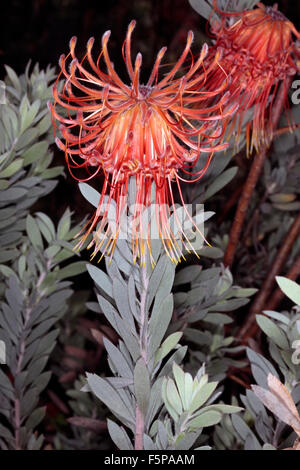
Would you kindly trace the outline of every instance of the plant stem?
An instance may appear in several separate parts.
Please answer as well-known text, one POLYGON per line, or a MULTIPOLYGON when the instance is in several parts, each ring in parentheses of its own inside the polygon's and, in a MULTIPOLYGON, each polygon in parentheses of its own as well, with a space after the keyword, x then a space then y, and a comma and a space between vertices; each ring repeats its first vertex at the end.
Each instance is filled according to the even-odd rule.
MULTIPOLYGON (((146 302, 149 283, 149 280, 147 276, 147 269, 146 265, 141 267, 141 273, 142 289, 140 297, 140 331, 139 340, 141 357, 142 357, 147 365, 147 359, 148 347, 147 343, 148 331, 148 312, 146 308, 146 302)), ((136 415, 135 438, 135 450, 143 450, 144 446, 143 444, 143 440, 145 428, 145 418, 139 407, 136 403, 136 415)))
MULTIPOLYGON (((22 371, 22 363, 24 359, 25 352, 26 346, 26 337, 27 337, 24 333, 30 320, 33 308, 35 307, 35 304, 26 308, 25 313, 23 325, 23 335, 20 340, 19 350, 19 354, 15 374, 16 379, 22 371)), ((14 401, 14 416, 15 438, 15 444, 16 450, 21 450, 20 438, 21 418, 20 411, 21 405, 20 398, 16 393, 16 397, 14 401)), ((44 271, 43 271, 38 279, 35 287, 38 294, 38 298, 36 302, 37 303, 43 295, 39 292, 39 288, 44 280, 47 274, 51 268, 52 260, 50 259, 47 263, 44 271)))
POLYGON ((135 450, 143 450, 143 442, 144 430, 145 422, 144 417, 139 408, 137 404, 136 407, 136 422, 135 441, 135 450))
POLYGON ((280 248, 263 284, 252 305, 249 312, 248 317, 238 336, 239 339, 246 342, 256 332, 258 327, 255 323, 255 317, 257 313, 261 313, 266 308, 265 304, 272 291, 273 286, 275 282, 275 276, 280 273, 293 247, 294 243, 300 234, 300 213, 299 213, 284 239, 280 248))
MULTIPOLYGON (((268 147, 266 145, 262 150, 255 155, 248 177, 244 186, 242 194, 239 201, 234 220, 229 236, 229 240, 226 252, 225 251, 224 262, 225 266, 232 267, 235 255, 236 249, 238 245, 242 231, 243 225, 252 196, 258 180, 262 171, 268 151, 268 147)), ((287 91, 290 87, 293 78, 288 78, 287 83, 282 83, 272 111, 272 126, 274 130, 276 129, 286 100, 287 91)))

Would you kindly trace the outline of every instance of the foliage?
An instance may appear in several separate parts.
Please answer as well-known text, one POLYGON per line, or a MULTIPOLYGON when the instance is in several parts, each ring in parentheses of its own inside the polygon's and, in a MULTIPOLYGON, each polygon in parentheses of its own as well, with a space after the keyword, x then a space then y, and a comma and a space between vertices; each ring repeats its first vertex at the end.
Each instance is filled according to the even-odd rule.
MULTIPOLYGON (((56 166, 50 115, 47 105, 56 71, 50 67, 45 70, 29 65, 20 77, 8 66, 0 90, 0 354, 6 353, 5 364, 0 363, 0 449, 109 450, 113 449, 180 450, 276 450, 299 448, 300 374, 300 286, 284 275, 299 262, 300 236, 288 250, 284 267, 276 279, 285 296, 278 312, 268 307, 272 294, 261 311, 256 312, 256 329, 247 346, 240 339, 239 334, 254 296, 261 288, 299 212, 299 131, 283 133, 274 142, 250 202, 245 226, 236 255, 237 263, 230 270, 223 263, 235 206, 252 162, 232 146, 225 152, 216 153, 208 170, 198 184, 182 186, 183 198, 187 203, 198 204, 204 221, 204 235, 209 242, 196 250, 199 257, 185 253, 186 260, 176 268, 162 251, 160 241, 152 241, 153 268, 148 258, 145 267, 132 262, 130 241, 118 240, 113 256, 87 263, 74 249, 74 238, 84 224, 75 223, 68 207, 60 219, 47 204, 47 196, 54 191, 64 175, 64 166, 56 166), (87 271, 86 276, 75 277, 87 271)), ((81 183, 75 197, 80 199, 77 209, 80 217, 84 210, 84 200, 97 207, 100 193, 87 184, 81 183)), ((255 0, 218 0, 219 9, 235 11, 254 7, 255 0)), ((206 19, 211 19, 213 0, 190 0, 190 5, 206 19)), ((294 122, 300 123, 299 105, 291 109, 294 122)), ((207 159, 203 154, 194 170, 200 170, 207 159)), ((289 118, 283 117, 279 127, 288 126, 289 118)), ((135 200, 134 185, 128 194, 135 200)), ((246 140, 242 134, 240 149, 246 140)))
POLYGON ((51 371, 47 369, 47 363, 59 333, 57 322, 67 312, 69 300, 73 293, 69 278, 85 270, 85 263, 79 261, 69 264, 64 263, 75 255, 70 241, 80 227, 71 225, 71 213, 67 209, 56 227, 49 217, 40 211, 31 216, 30 211, 35 202, 52 191, 58 182, 52 178, 62 174, 62 167, 48 168, 52 160, 49 145, 51 141, 50 122, 47 105, 54 73, 49 67, 45 73, 36 66, 29 75, 29 65, 24 75, 19 77, 7 66, 6 89, 6 101, 0 106, 1 178, 0 204, 1 234, 1 263, 0 291, 2 299, 0 310, 0 337, 6 347, 6 369, 0 370, 0 448, 5 449, 40 449, 43 443, 43 436, 35 431, 45 416, 45 406, 40 406, 39 397, 49 383, 51 371))
MULTIPOLYGON (((235 416, 231 419, 227 418, 216 428, 214 438, 216 446, 220 449, 241 447, 246 450, 283 449, 292 447, 297 441, 297 435, 290 429, 291 421, 289 414, 296 414, 289 403, 290 413, 287 408, 282 409, 283 404, 287 402, 285 397, 282 405, 281 391, 283 386, 276 384, 275 389, 276 398, 275 402, 265 392, 270 386, 270 373, 274 381, 282 379, 286 389, 283 398, 290 392, 295 405, 300 409, 300 391, 299 342, 300 326, 299 305, 293 311, 280 313, 266 310, 263 315, 257 315, 257 323, 268 338, 270 359, 266 359, 263 355, 250 349, 246 350, 250 362, 252 374, 258 386, 254 386, 241 396, 241 400, 247 411, 241 416, 235 416), (267 411, 268 407, 276 415, 272 418, 267 411)), ((291 288, 291 281, 284 278, 278 278, 279 284, 287 295, 293 298, 300 289, 298 284, 297 289, 291 288)))

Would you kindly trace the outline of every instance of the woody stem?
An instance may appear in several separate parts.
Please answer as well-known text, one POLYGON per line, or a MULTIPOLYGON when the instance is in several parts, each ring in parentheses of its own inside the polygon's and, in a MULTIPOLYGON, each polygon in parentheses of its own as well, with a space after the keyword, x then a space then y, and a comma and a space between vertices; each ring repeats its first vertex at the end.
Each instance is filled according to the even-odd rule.
POLYGON ((265 304, 272 291, 273 286, 275 282, 275 276, 280 273, 293 246, 300 234, 300 213, 299 213, 282 243, 281 247, 276 256, 275 260, 270 269, 264 282, 251 307, 246 321, 238 336, 242 341, 247 341, 256 332, 255 315, 265 309, 265 304))
MULTIPOLYGON (((249 205, 258 180, 260 176, 268 152, 268 148, 266 145, 262 150, 255 155, 248 177, 244 186, 242 194, 239 201, 234 220, 230 233, 228 245, 224 258, 224 264, 227 266, 232 267, 236 251, 240 238, 247 211, 249 205)), ((282 83, 273 108, 272 125, 273 129, 276 129, 285 103, 287 91, 290 87, 292 80, 291 76, 287 81, 287 83, 282 83)))

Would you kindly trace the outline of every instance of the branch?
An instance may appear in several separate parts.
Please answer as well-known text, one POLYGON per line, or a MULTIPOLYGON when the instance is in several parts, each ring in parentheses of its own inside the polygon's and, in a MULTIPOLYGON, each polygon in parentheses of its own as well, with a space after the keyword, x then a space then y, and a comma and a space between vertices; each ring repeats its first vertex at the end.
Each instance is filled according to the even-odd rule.
MULTIPOLYGON (((140 331, 139 340, 141 357, 142 357, 147 365, 147 354, 148 322, 148 312, 146 308, 146 301, 149 283, 149 280, 147 276, 147 269, 146 265, 141 267, 142 292, 140 298, 140 331)), ((145 418, 139 407, 137 403, 136 408, 136 418, 135 441, 135 450, 143 450, 143 440, 145 428, 145 418)))
POLYGON ((257 313, 261 313, 265 308, 265 304, 272 291, 273 286, 275 282, 275 276, 280 273, 291 251, 296 240, 300 234, 300 212, 289 230, 277 254, 274 262, 269 271, 265 280, 250 309, 248 317, 238 336, 239 339, 246 342, 257 330, 257 326, 255 323, 255 317, 257 313))
MULTIPOLYGON (((226 252, 225 251, 224 262, 225 266, 231 267, 233 263, 237 246, 239 242, 244 222, 251 199, 258 180, 262 171, 269 147, 265 147, 255 155, 252 166, 245 184, 243 190, 241 197, 239 201, 234 220, 229 236, 229 240, 226 252)), ((288 77, 287 83, 282 83, 273 109, 273 129, 277 128, 278 124, 286 98, 286 90, 289 89, 292 81, 292 77, 288 77)))

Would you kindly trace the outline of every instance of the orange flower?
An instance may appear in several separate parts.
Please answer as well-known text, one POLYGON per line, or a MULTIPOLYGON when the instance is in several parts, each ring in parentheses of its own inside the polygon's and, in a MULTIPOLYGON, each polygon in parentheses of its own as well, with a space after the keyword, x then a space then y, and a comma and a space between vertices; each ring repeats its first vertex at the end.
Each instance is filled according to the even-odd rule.
MULTIPOLYGON (((273 7, 266 7, 261 2, 257 4, 258 8, 244 12, 228 13, 223 12, 218 9, 216 0, 214 0, 214 7, 221 19, 212 23, 212 31, 215 42, 210 51, 208 62, 213 61, 216 51, 221 51, 222 55, 220 65, 224 71, 230 75, 232 81, 229 88, 232 100, 238 102, 239 110, 228 130, 228 136, 236 131, 236 142, 238 143, 242 128, 243 122, 248 121, 246 127, 246 133, 248 153, 252 151, 254 146, 257 151, 261 145, 269 145, 272 139, 272 107, 280 83, 286 84, 288 76, 296 73, 297 65, 294 59, 295 45, 293 41, 293 35, 300 39, 299 34, 292 23, 277 9, 277 4, 273 7), (252 107, 254 114, 246 114, 252 107)), ((223 76, 221 69, 213 76, 212 90, 222 82, 223 76)), ((286 105, 288 108, 288 90, 286 86, 286 105)))
MULTIPOLYGON (((196 175, 195 182, 202 176, 208 167, 214 151, 226 148, 226 144, 221 143, 224 133, 223 120, 236 110, 233 106, 224 113, 223 109, 228 99, 228 93, 223 93, 227 85, 227 79, 225 73, 217 89, 206 92, 205 85, 218 68, 219 52, 206 70, 203 65, 208 48, 204 46, 197 60, 193 60, 186 74, 175 78, 189 54, 194 34, 189 31, 185 48, 179 60, 162 79, 158 82, 158 69, 167 48, 162 48, 158 53, 152 72, 146 85, 140 84, 141 54, 137 54, 134 65, 131 58, 131 36, 136 22, 131 21, 122 51, 131 83, 126 85, 116 72, 108 54, 107 45, 110 35, 109 30, 102 36, 102 51, 95 62, 92 56, 93 38, 88 41, 86 54, 80 62, 75 56, 76 37, 70 40, 70 52, 67 57, 61 55, 60 62, 61 72, 53 89, 54 105, 50 105, 54 126, 60 129, 62 139, 56 139, 58 146, 63 150, 71 174, 80 181, 85 181, 103 172, 104 180, 99 205, 78 245, 82 246, 88 235, 96 228, 90 245, 94 247, 93 256, 101 250, 102 254, 112 255, 121 227, 121 217, 126 208, 129 183, 134 177, 136 185, 136 198, 134 211, 134 222, 131 235, 134 262, 138 257, 143 265, 147 246, 152 260, 150 237, 142 225, 143 207, 149 207, 152 202, 151 187, 155 183, 155 212, 159 235, 167 253, 174 262, 180 261, 182 250, 169 222, 170 215, 175 206, 171 182, 176 182, 181 200, 184 205, 179 181, 183 180, 178 171, 196 175), (208 154, 207 162, 199 172, 191 173, 202 151, 208 154), (114 231, 109 223, 109 205, 114 200, 116 207, 114 231), (83 168, 88 171, 89 175, 85 180, 73 174, 83 168), (215 97, 217 103, 210 107, 200 107, 210 97, 215 97), (59 92, 59 79, 65 77, 63 88, 59 92), (63 108, 68 112, 59 114, 57 107, 63 108), (105 70, 99 65, 103 59, 105 70), (197 84, 199 91, 193 91, 197 84), (192 106, 197 101, 197 109, 192 106)), ((191 248, 188 238, 180 226, 180 240, 187 249, 191 248)))

